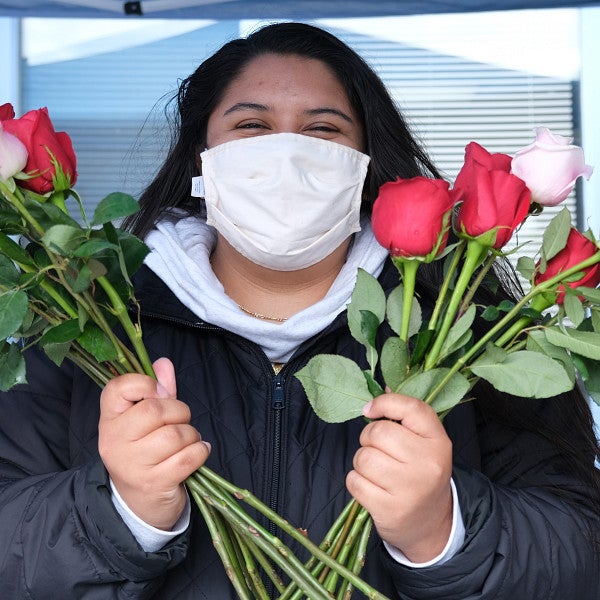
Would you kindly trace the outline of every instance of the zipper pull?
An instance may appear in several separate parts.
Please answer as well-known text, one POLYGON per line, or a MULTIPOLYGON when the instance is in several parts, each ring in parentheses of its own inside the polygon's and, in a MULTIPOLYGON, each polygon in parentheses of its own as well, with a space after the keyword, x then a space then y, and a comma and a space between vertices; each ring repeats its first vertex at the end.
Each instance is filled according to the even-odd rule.
POLYGON ((278 375, 274 381, 273 395, 272 400, 272 405, 273 409, 278 410, 285 408, 285 400, 283 383, 283 379, 278 375))

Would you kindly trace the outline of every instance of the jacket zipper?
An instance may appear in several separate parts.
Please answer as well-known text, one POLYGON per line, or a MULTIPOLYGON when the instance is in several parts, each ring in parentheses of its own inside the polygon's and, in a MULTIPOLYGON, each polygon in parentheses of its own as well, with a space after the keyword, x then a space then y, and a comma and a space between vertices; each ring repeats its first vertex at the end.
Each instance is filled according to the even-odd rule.
MULTIPOLYGON (((283 418, 283 411, 285 407, 284 379, 280 373, 275 376, 273 383, 273 393, 271 405, 273 412, 273 440, 271 470, 271 487, 269 503, 269 507, 276 513, 279 502, 279 493, 281 473, 282 426, 283 418)), ((269 527, 270 533, 275 534, 276 526, 270 522, 269 527)))
MULTIPOLYGON (((278 512, 282 461, 281 453, 282 449, 282 432, 285 403, 284 378, 279 372, 273 379, 273 391, 271 401, 271 409, 273 412, 273 429, 271 463, 271 480, 269 500, 269 508, 276 513, 278 512)), ((265 583, 266 590, 268 598, 273 598, 277 596, 275 587, 272 580, 268 579, 265 583)), ((273 522, 269 521, 268 526, 268 530, 270 534, 275 536, 277 533, 277 527, 273 522)))

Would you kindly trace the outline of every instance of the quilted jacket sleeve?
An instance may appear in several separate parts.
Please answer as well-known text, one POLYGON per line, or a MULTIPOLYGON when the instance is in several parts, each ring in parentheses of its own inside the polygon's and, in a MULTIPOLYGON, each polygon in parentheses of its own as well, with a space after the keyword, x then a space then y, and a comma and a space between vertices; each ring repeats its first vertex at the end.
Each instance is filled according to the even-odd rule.
MULTIPOLYGON (((106 472, 98 456, 92 453, 76 467, 71 466, 70 397, 71 376, 68 365, 59 371, 34 355, 29 357, 28 372, 35 383, 0 395, 0 552, 0 579, 2 583, 2 598, 68 598, 105 599, 118 598, 139 599, 150 598, 161 582, 163 574, 185 556, 188 541, 185 535, 178 537, 157 553, 146 553, 139 547, 113 507, 106 472)), ((90 403, 97 402, 97 395, 90 398, 90 403)))
MULTIPOLYGON (((444 564, 421 569, 403 568, 384 557, 402 599, 518 600, 525 598, 536 600, 564 600, 571 597, 580 600, 597 600, 600 590, 600 515, 594 510, 593 493, 574 472, 565 460, 564 453, 544 438, 531 432, 506 427, 493 421, 480 424, 481 470, 454 465, 454 476, 466 529, 466 539, 461 551, 444 564)), ((560 403, 548 401, 546 405, 539 404, 539 410, 544 412, 543 418, 552 418, 551 411, 556 410, 555 418, 560 419, 560 403)), ((593 456, 588 467, 594 469, 593 456)))

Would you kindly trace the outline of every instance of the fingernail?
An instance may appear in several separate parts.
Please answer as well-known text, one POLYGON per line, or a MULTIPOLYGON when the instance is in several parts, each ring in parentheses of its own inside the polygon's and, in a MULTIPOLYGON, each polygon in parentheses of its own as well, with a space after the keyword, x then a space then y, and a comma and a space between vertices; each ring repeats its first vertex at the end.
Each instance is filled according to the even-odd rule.
POLYGON ((368 401, 364 406, 362 410, 362 414, 365 416, 368 416, 371 410, 372 405, 372 401, 368 401))
POLYGON ((210 443, 211 442, 204 441, 203 442, 207 447, 209 452, 211 451, 212 447, 210 443))
POLYGON ((159 398, 168 398, 169 394, 166 388, 159 382, 157 382, 156 385, 156 391, 159 398))

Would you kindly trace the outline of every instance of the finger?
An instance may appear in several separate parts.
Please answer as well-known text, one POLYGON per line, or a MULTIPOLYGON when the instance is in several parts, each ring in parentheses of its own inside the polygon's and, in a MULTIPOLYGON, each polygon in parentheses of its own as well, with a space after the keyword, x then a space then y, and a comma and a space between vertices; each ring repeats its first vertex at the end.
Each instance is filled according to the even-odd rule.
POLYGON ((421 400, 400 394, 388 393, 376 397, 364 407, 363 414, 370 419, 376 419, 385 418, 399 422, 413 432, 423 437, 436 437, 444 433, 444 429, 439 418, 431 407, 421 400))
POLYGON ((167 358, 163 357, 156 360, 153 364, 153 368, 157 378, 157 391, 158 397, 168 397, 175 398, 177 395, 176 380, 174 367, 172 362, 167 358))
POLYGON ((113 421, 112 428, 112 434, 117 441, 125 440, 133 442, 141 439, 164 426, 190 423, 191 413, 188 405, 181 401, 173 398, 160 398, 150 397, 139 401, 117 420, 113 421))
POLYGON ((152 432, 139 441, 136 453, 146 466, 153 466, 163 462, 184 448, 201 441, 201 437, 199 433, 193 426, 184 424, 171 424, 160 428, 152 432))
POLYGON ((169 484, 177 484, 182 482, 205 463, 210 453, 210 444, 203 441, 198 441, 183 448, 178 452, 168 458, 155 467, 157 478, 169 484))
POLYGON ((117 418, 145 397, 151 397, 156 396, 156 381, 149 376, 137 374, 124 374, 108 382, 102 391, 100 399, 101 419, 110 420, 117 418))
POLYGON ((385 419, 373 421, 364 427, 359 439, 361 446, 366 447, 373 447, 378 449, 385 453, 396 461, 407 462, 413 457, 418 457, 423 451, 423 443, 429 439, 417 434, 406 427, 396 422, 385 419))
POLYGON ((373 513, 377 507, 390 501, 390 494, 363 476, 355 470, 351 470, 346 477, 346 487, 353 498, 369 512, 373 513))
POLYGON ((406 472, 405 465, 399 462, 377 448, 368 447, 370 448, 361 447, 355 454, 353 461, 353 465, 355 472, 371 483, 376 487, 391 494, 399 488, 399 480, 404 478, 406 472))

